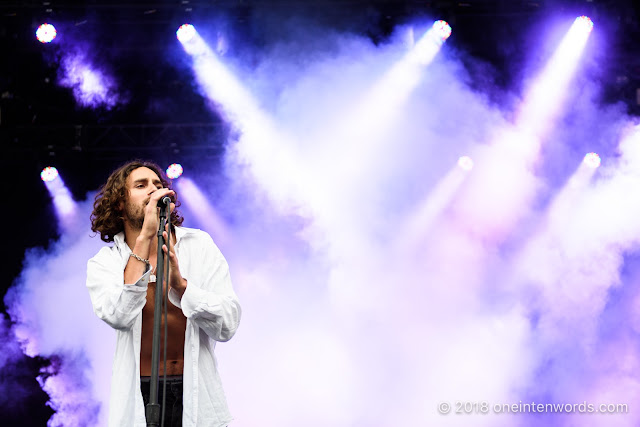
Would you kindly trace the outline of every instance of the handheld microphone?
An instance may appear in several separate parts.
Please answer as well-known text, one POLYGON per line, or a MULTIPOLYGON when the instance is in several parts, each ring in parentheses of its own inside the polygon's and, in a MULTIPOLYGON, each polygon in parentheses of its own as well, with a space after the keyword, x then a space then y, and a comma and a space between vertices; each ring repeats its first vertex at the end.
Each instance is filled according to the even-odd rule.
POLYGON ((171 201, 170 197, 166 196, 165 196, 159 200, 157 204, 158 207, 162 209, 166 209, 167 205, 168 207, 172 201, 171 201))

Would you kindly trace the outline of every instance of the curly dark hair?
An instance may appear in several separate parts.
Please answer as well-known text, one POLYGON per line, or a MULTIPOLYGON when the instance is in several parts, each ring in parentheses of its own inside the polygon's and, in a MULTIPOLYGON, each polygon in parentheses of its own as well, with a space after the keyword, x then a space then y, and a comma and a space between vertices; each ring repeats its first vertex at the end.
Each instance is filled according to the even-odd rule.
MULTIPOLYGON (((115 235, 124 230, 124 225, 123 212, 120 208, 120 202, 127 199, 128 195, 126 184, 127 179, 132 171, 141 167, 145 167, 150 169, 157 174, 165 188, 171 188, 171 183, 167 178, 160 167, 153 162, 145 160, 133 160, 121 166, 112 173, 96 195, 91 216, 91 228, 93 232, 100 233, 101 240, 105 242, 113 242, 115 235)), ((180 226, 184 219, 178 212, 177 207, 181 206, 176 196, 172 198, 176 207, 172 212, 170 216, 170 221, 173 227, 180 226)))

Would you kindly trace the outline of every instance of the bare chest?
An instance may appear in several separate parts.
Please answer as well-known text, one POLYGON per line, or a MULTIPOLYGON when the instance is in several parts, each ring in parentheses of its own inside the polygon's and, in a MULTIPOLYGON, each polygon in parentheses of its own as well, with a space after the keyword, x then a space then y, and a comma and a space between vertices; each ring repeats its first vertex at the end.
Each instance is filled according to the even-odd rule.
MULTIPOLYGON (((167 374, 172 375, 178 375, 182 374, 184 355, 184 351, 185 333, 187 324, 187 320, 181 309, 177 307, 168 300, 166 321, 163 313, 161 320, 160 331, 161 343, 160 354, 163 355, 166 346, 167 359, 169 364, 167 374), (165 325, 167 334, 165 341, 165 325)), ((155 308, 156 288, 156 283, 150 282, 147 291, 146 303, 142 311, 141 361, 141 375, 149 375, 145 372, 150 371, 153 337, 153 329, 155 308)))

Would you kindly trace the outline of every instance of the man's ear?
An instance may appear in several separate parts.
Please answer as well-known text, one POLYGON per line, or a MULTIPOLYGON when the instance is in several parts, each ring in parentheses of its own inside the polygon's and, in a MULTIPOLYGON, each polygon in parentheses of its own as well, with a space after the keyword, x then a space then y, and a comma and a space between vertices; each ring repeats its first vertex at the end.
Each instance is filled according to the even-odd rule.
POLYGON ((118 211, 121 215, 124 211, 124 208, 127 195, 125 193, 125 197, 120 199, 119 203, 118 204, 118 211))

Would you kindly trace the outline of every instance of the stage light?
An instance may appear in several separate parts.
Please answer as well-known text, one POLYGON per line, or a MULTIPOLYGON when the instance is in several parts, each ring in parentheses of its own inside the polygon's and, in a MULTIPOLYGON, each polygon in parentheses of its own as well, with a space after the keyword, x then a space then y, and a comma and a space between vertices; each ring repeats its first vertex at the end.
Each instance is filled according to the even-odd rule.
POLYGON ((54 167, 48 166, 50 167, 46 167, 42 170, 40 175, 42 180, 45 182, 50 182, 56 179, 59 175, 58 170, 54 167))
POLYGON ((196 33, 195 27, 193 25, 189 24, 184 24, 180 26, 176 32, 176 35, 178 39, 181 43, 185 43, 188 42, 193 39, 196 33))
POLYGON ((472 159, 467 156, 463 156, 458 159, 458 166, 462 169, 466 171, 469 171, 473 169, 474 163, 472 159))
POLYGON ((442 20, 435 21, 432 28, 434 29, 436 35, 438 36, 444 41, 449 38, 452 32, 452 30, 450 26, 446 21, 442 20))
POLYGON ((182 45, 186 52, 193 57, 196 61, 203 56, 208 56, 213 54, 204 40, 199 35, 195 27, 190 24, 182 24, 175 33, 178 40, 182 45))
POLYGON ((70 229, 77 224, 77 220, 76 216, 77 208, 76 204, 71 193, 64 183, 62 176, 60 176, 58 170, 54 167, 49 166, 43 169, 41 173, 41 177, 52 199, 53 203, 60 225, 66 229, 70 229))
POLYGON ((597 153, 592 152, 587 154, 586 154, 583 161, 588 167, 595 169, 599 167, 601 163, 601 159, 597 153))
POLYGON ((57 32, 55 28, 52 24, 45 23, 40 25, 36 31, 36 38, 42 43, 49 43, 53 41, 57 36, 57 32))
POLYGON ((451 34, 452 30, 448 23, 442 20, 434 22, 432 26, 421 38, 415 45, 411 54, 415 60, 422 65, 426 65, 430 63, 451 34))
POLYGON ((587 33, 590 33, 592 30, 594 25, 592 20, 589 17, 585 16, 581 16, 577 18, 576 17, 575 24, 579 29, 583 30, 587 33))
POLYGON ((183 167, 179 164, 177 163, 173 163, 175 164, 171 164, 166 170, 166 173, 167 177, 171 179, 175 179, 179 177, 183 174, 183 167))

